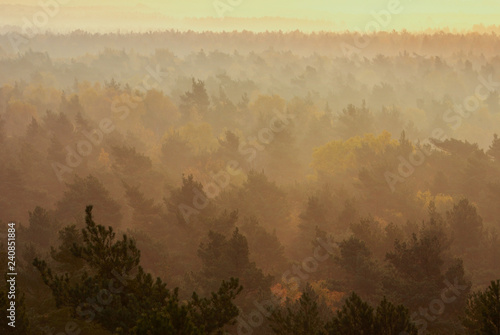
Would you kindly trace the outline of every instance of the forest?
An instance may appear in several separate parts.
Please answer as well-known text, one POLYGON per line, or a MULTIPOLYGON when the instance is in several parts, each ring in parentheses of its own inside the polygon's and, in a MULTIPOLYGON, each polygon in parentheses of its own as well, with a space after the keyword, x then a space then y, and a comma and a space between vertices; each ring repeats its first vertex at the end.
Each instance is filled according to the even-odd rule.
MULTIPOLYGON (((16 226, 17 314, 15 329, 2 322, 1 334, 94 335, 127 334, 389 335, 446 334, 500 334, 500 37, 496 33, 402 32, 355 33, 253 32, 183 32, 171 30, 139 33, 43 33, 24 41, 9 33, 0 34, 0 254, 1 269, 7 269, 9 223, 16 226)), ((9 276, 0 283, 0 307, 8 311, 9 276)))

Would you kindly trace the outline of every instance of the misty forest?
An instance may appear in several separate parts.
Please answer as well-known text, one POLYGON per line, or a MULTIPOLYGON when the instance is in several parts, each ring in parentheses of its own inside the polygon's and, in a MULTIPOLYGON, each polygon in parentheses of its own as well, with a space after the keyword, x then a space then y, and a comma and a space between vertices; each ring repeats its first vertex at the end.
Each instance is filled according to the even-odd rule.
MULTIPOLYGON (((2 323, 1 334, 94 335, 125 334, 385 335, 448 334, 500 334, 500 39, 496 33, 406 32, 346 33, 170 31, 135 33, 43 33, 31 37, 28 48, 15 51, 10 46, 23 42, 8 34, 0 35, 0 204, 2 272, 7 268, 7 223, 16 222, 17 315, 15 329, 2 323)), ((0 307, 5 312, 9 308, 7 276, 0 285, 0 307)))

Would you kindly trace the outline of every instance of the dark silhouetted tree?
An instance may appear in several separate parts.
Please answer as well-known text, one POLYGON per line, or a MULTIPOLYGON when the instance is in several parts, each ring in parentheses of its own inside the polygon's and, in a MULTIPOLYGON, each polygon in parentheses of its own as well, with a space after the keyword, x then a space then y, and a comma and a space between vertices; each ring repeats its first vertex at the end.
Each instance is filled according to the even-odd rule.
POLYGON ((500 335, 500 280, 496 280, 491 282, 487 290, 474 292, 467 301, 466 309, 465 311, 466 315, 462 323, 467 330, 467 334, 500 335))
POLYGON ((310 285, 308 284, 297 301, 286 300, 284 306, 274 309, 269 318, 269 326, 276 335, 286 335, 290 334, 299 335, 327 335, 325 327, 328 319, 332 317, 333 315, 323 301, 319 299, 318 295, 314 291, 310 285))

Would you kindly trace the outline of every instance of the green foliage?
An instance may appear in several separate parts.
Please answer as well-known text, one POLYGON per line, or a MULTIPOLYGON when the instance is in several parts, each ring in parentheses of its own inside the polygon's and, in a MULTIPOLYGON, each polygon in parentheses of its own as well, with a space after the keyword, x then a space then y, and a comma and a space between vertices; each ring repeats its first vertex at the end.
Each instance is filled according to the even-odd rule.
POLYGON ((179 107, 180 110, 183 115, 183 117, 188 119, 188 121, 190 117, 195 117, 199 115, 203 116, 207 113, 210 102, 205 86, 204 82, 200 80, 196 80, 192 77, 192 86, 191 90, 184 93, 181 97, 182 102, 179 107), (195 113, 195 115, 192 114, 195 113))
POLYGON ((82 259, 93 269, 95 269, 99 277, 111 277, 113 269, 119 269, 124 273, 128 274, 139 265, 140 257, 140 252, 137 248, 134 240, 131 240, 124 234, 121 241, 114 242, 116 235, 111 226, 106 229, 104 226, 96 224, 92 217, 92 206, 86 207, 86 227, 82 231, 83 246, 74 245, 71 251, 74 256, 82 259))
POLYGON ((492 143, 489 147, 487 154, 491 156, 495 161, 496 162, 500 162, 500 139, 497 134, 494 134, 494 137, 492 143))
POLYGON ((200 213, 209 218, 214 209, 212 205, 208 203, 209 200, 206 194, 203 190, 203 185, 199 182, 195 181, 193 175, 190 175, 186 178, 183 174, 182 179, 182 186, 171 191, 170 199, 166 200, 165 201, 169 213, 174 216, 178 224, 186 224, 192 222, 198 215, 200 213), (204 206, 201 210, 197 210, 200 206, 204 206))
POLYGON ((338 311, 336 316, 327 327, 329 330, 329 334, 356 335, 368 335, 373 333, 374 320, 373 309, 356 294, 353 292, 345 302, 342 308, 338 311))
MULTIPOLYGON (((82 230, 82 244, 74 243, 70 249, 73 256, 84 261, 86 270, 79 276, 67 274, 60 275, 53 272, 46 262, 36 258, 33 263, 40 273, 45 284, 51 288, 57 307, 69 306, 74 317, 82 318, 88 322, 95 321, 110 331, 126 334, 132 333, 137 334, 162 334, 161 331, 176 334, 196 334, 197 329, 205 333, 216 333, 226 325, 231 323, 238 314, 238 310, 232 302, 242 289, 237 279, 232 279, 228 282, 223 282, 218 291, 209 298, 200 298, 194 293, 190 302, 186 304, 178 300, 178 288, 172 292, 166 288, 166 284, 159 278, 155 280, 139 266, 140 252, 137 248, 135 242, 124 235, 121 240, 116 240, 116 235, 111 227, 106 228, 95 223, 92 216, 92 206, 87 206, 86 211, 86 228, 82 230)), ((66 250, 68 240, 75 238, 74 227, 69 227, 62 232, 63 244, 58 250, 66 250)))
POLYGON ((470 203, 467 199, 462 199, 454 206, 452 210, 447 212, 447 220, 453 232, 454 237, 456 241, 456 247, 464 251, 467 248, 472 248, 476 247, 480 244, 483 233, 483 225, 482 218, 478 214, 475 206, 470 203))
POLYGON ((354 135, 370 133, 373 129, 373 115, 367 107, 364 99, 360 108, 352 104, 347 105, 342 111, 337 118, 337 121, 335 129, 344 138, 348 138, 354 136, 354 135))
POLYGON ((301 231, 301 236, 311 241, 315 233, 316 228, 324 229, 328 221, 327 217, 329 213, 326 204, 320 200, 317 196, 309 197, 306 209, 300 216, 301 221, 303 221, 299 224, 299 228, 301 231))
POLYGON ((267 232, 265 228, 261 225, 255 217, 248 218, 245 218, 241 228, 242 233, 247 237, 249 249, 251 252, 249 257, 266 273, 277 274, 282 274, 288 264, 287 259, 285 255, 284 248, 279 239, 275 230, 271 233, 267 232), (272 258, 268 256, 272 254, 272 258))
POLYGON ((344 240, 339 244, 340 250, 340 256, 338 259, 339 264, 348 271, 352 272, 356 272, 361 267, 365 265, 369 260, 371 253, 366 246, 364 242, 354 237, 350 237, 348 240, 344 240))
POLYGON ((411 240, 405 242, 395 241, 394 250, 387 253, 386 258, 391 266, 384 279, 384 290, 400 302, 403 302, 407 306, 414 310, 422 306, 426 306, 429 302, 440 294, 440 289, 444 286, 443 282, 444 278, 442 271, 444 262, 442 253, 444 249, 442 241, 436 236, 423 236, 419 238, 413 233, 411 240))
POLYGON ((462 260, 448 257, 449 244, 442 230, 439 217, 431 213, 431 222, 422 229, 419 235, 413 234, 410 240, 405 242, 396 241, 394 251, 387 253, 386 258, 390 265, 383 279, 384 292, 394 301, 405 304, 413 312, 420 313, 428 308, 429 304, 443 295, 443 291, 448 295, 451 284, 461 289, 454 289, 452 303, 448 303, 439 313, 439 319, 435 316, 429 317, 429 322, 425 321, 428 331, 443 332, 450 332, 459 331, 458 318, 462 312, 471 283, 467 280, 462 260))
POLYGON ((288 298, 284 305, 286 306, 275 309, 271 314, 269 318, 270 323, 270 327, 275 334, 280 335, 286 335, 290 334, 299 335, 326 335, 325 327, 327 318, 329 318, 330 314, 325 304, 317 295, 309 284, 308 284, 298 301, 290 301, 288 298))
POLYGON ((198 255, 202 262, 202 269, 199 275, 199 281, 206 290, 213 290, 216 283, 225 278, 233 277, 240 278, 242 284, 246 292, 253 292, 255 293, 268 291, 272 281, 272 277, 264 275, 254 262, 250 262, 248 245, 246 237, 240 234, 237 227, 233 232, 230 238, 227 238, 222 234, 211 231, 208 234, 208 241, 201 244, 198 251, 198 255))
POLYGON ((193 318, 195 324, 200 325, 200 328, 204 330, 206 334, 222 334, 221 329, 226 325, 234 325, 235 323, 234 319, 239 315, 239 309, 232 302, 243 289, 243 287, 239 285, 239 279, 232 278, 228 281, 223 281, 218 291, 211 293, 210 298, 201 298, 195 293, 193 293, 192 298, 188 305, 191 317, 193 318))
POLYGON ((239 214, 243 217, 248 217, 255 216, 260 222, 271 230, 276 229, 278 235, 283 231, 287 230, 286 224, 289 211, 285 192, 274 182, 269 180, 264 171, 259 172, 254 170, 250 170, 247 175, 247 179, 241 188, 227 191, 221 198, 222 205, 227 208, 238 209, 239 214))
POLYGON ((364 242, 352 236, 348 240, 344 240, 339 244, 340 256, 336 257, 335 260, 347 273, 346 284, 353 289, 359 292, 365 296, 370 295, 374 295, 377 291, 380 281, 381 275, 376 263, 372 258, 372 254, 364 242))
POLYGON ((478 291, 473 293, 468 300, 465 311, 465 317, 463 320, 463 324, 466 329, 468 334, 474 335, 478 334, 491 335, 496 335, 500 334, 500 280, 496 280, 491 282, 487 289, 483 291, 478 291))
POLYGON ((232 278, 229 282, 223 281, 221 286, 217 292, 212 294, 210 298, 201 298, 194 292, 191 300, 186 305, 179 301, 178 292, 177 287, 173 292, 162 307, 141 315, 131 333, 135 335, 159 335, 168 334, 191 335, 218 334, 223 334, 222 330, 225 326, 234 324, 234 320, 239 314, 238 308, 231 303, 241 291, 242 287, 238 283, 237 279, 232 278))
POLYGON ((439 278, 443 264, 442 254, 444 250, 443 242, 436 236, 424 236, 419 239, 414 233, 409 242, 405 242, 395 241, 394 252, 389 252, 386 257, 389 262, 394 266, 401 275, 408 279, 419 281, 426 279, 434 279, 439 278))
POLYGON ((362 300, 356 293, 352 293, 327 327, 330 335, 362 335, 398 335, 402 334, 417 335, 417 331, 416 327, 411 321, 408 309, 401 305, 395 306, 384 297, 375 311, 372 307, 362 300))
POLYGON ((411 321, 409 315, 409 310, 402 305, 395 306, 384 297, 379 306, 377 307, 374 320, 374 334, 393 335, 399 335, 403 334, 410 335, 417 335, 417 328, 411 321))
POLYGON ((72 250, 75 246, 81 246, 83 243, 81 231, 77 230, 76 225, 71 225, 65 227, 59 231, 59 239, 60 243, 57 249, 51 246, 51 258, 58 262, 62 264, 70 269, 76 270, 75 268, 81 267, 83 261, 79 259, 73 255, 72 250))
MULTIPOLYGON (((72 44, 70 55, 57 47, 49 52, 27 51, 16 54, 0 46, 2 77, 0 89, 0 216, 20 223, 17 238, 19 281, 33 330, 40 324, 61 327, 71 315, 79 318, 83 333, 123 332, 194 333, 218 332, 235 313, 234 304, 244 310, 271 290, 279 290, 280 276, 274 282, 263 274, 281 275, 289 269, 304 283, 322 281, 321 296, 336 307, 342 293, 354 291, 372 307, 385 296, 396 304, 403 304, 428 324, 427 331, 442 334, 459 333, 471 277, 477 286, 499 276, 500 243, 497 230, 500 216, 500 138, 495 134, 500 104, 495 75, 498 71, 498 34, 426 34, 392 33, 372 34, 371 57, 331 57, 329 50, 360 36, 349 34, 262 33, 166 32, 97 35, 79 31, 69 35, 37 34, 33 45, 72 44), (239 276, 246 290, 233 300, 217 294, 221 280, 239 276), (479 104, 456 105, 455 97, 467 97, 480 78, 482 87, 476 88, 479 104), (46 255, 59 230, 59 244, 51 248, 49 260, 30 263, 40 253, 46 255), (428 57, 438 44, 450 49, 440 57, 428 57), (84 206, 95 204, 90 221, 85 223, 84 206), (446 298, 445 310, 433 313, 443 292, 446 298), (343 243, 334 250, 323 244, 334 237, 343 243), (131 80, 130 85, 113 79, 119 72, 131 80), (115 232, 123 217, 127 235, 115 232), (403 46, 404 50, 387 53, 389 44, 403 46), (208 299, 189 296, 193 288, 208 299), (473 118, 467 119, 470 107, 478 107, 473 118), (173 51, 158 48, 158 42, 168 44, 173 51), (216 291, 218 301, 211 301, 211 291, 216 291), (61 173, 68 184, 58 182, 61 173), (93 41, 93 52, 85 45, 93 41), (129 44, 140 47, 138 54, 129 44), (449 289, 450 283, 461 289, 449 289), (199 79, 185 76, 194 73, 199 79)), ((405 311, 384 301, 373 312, 373 333, 391 333, 405 324, 405 311)), ((282 309, 283 317, 305 311, 294 331, 315 332, 314 297, 304 293, 302 301, 290 302, 291 314, 282 309)), ((283 284, 283 292, 295 297, 296 292, 283 284)), ((483 310, 474 314, 477 320, 490 314, 483 310)), ((322 304, 318 301, 318 312, 322 321, 322 304)))
POLYGON ((219 144, 219 148, 217 154, 221 157, 227 159, 232 159, 237 158, 239 154, 238 151, 240 144, 240 140, 238 136, 233 132, 227 129, 224 134, 224 138, 218 140, 219 144))
POLYGON ((298 301, 291 301, 287 299, 284 306, 273 310, 269 318, 270 326, 274 334, 281 335, 293 334, 300 335, 321 335, 325 334, 336 335, 399 335, 403 334, 412 335, 417 335, 417 329, 410 319, 409 310, 402 305, 395 306, 384 297, 376 309, 365 302, 354 292, 346 299, 342 307, 334 314, 325 303, 308 284, 298 301))

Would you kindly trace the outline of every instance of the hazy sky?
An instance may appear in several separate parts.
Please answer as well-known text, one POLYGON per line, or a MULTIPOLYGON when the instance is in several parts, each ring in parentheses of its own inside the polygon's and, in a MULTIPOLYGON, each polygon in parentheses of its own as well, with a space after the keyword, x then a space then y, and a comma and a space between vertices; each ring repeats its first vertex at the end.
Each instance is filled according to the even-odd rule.
MULTIPOLYGON (((373 9, 381 9, 388 6, 391 0, 308 0, 304 1, 290 0, 219 0, 235 8, 232 13, 236 16, 256 17, 269 16, 282 16, 299 18, 320 19, 327 18, 339 12, 364 13, 373 9)), ((163 13, 181 17, 204 16, 217 16, 214 7, 215 0, 186 0, 182 1, 162 0, 145 0, 141 1, 133 0, 60 0, 70 6, 128 6, 145 5, 159 10, 163 13)), ((500 0, 398 0, 406 11, 414 13, 463 13, 496 14, 500 16, 500 0)), ((17 4, 37 6, 41 2, 48 2, 57 0, 0 0, 0 4, 17 4)))
MULTIPOLYGON (((87 10, 91 17, 96 12, 101 19, 107 15, 113 20, 123 13, 142 15, 142 21, 145 15, 161 15, 167 17, 181 18, 204 17, 220 17, 221 12, 216 10, 216 5, 226 4, 229 9, 223 12, 224 17, 281 17, 314 20, 328 20, 339 24, 346 29, 353 29, 358 26, 363 30, 363 26, 373 18, 372 12, 379 12, 389 7, 392 2, 399 3, 400 13, 392 16, 389 23, 382 28, 386 30, 399 29, 424 29, 428 27, 446 26, 459 29, 466 29, 475 24, 491 25, 500 22, 500 0, 346 0, 309 0, 305 1, 289 0, 171 0, 146 0, 142 1, 132 0, 58 0, 67 4, 62 7, 68 11, 79 9, 83 15, 87 10)), ((51 2, 56 0, 0 0, 0 5, 27 5, 39 8, 39 3, 51 2)), ((4 23, 11 24, 16 15, 11 13, 8 20, 4 19, 8 14, 4 9, 0 15, 4 23)), ((122 22, 119 18, 115 22, 122 22)))

